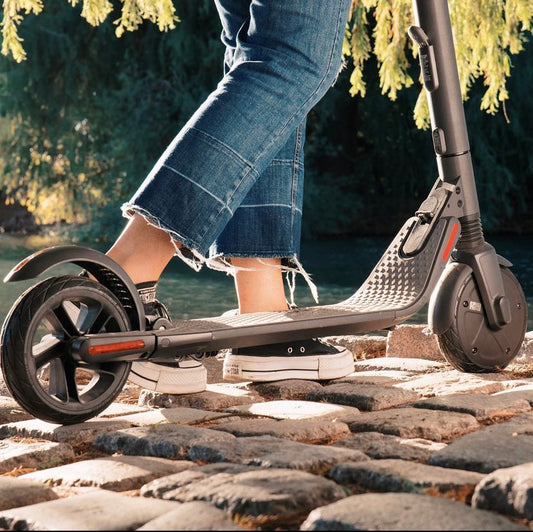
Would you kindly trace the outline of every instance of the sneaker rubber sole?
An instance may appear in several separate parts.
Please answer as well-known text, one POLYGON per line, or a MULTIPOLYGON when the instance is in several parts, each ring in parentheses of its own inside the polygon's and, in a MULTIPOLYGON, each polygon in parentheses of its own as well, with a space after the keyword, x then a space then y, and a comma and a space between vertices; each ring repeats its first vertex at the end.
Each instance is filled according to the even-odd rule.
POLYGON ((263 382, 290 379, 321 380, 329 380, 344 377, 354 371, 354 360, 353 355, 348 349, 344 348, 337 354, 332 354, 297 356, 262 356, 242 355, 230 353, 226 354, 223 366, 223 379, 229 381, 246 381, 263 382))
POLYGON ((187 359, 179 362, 179 367, 172 367, 149 362, 133 362, 128 378, 129 381, 146 389, 159 392, 173 394, 178 394, 195 393, 205 391, 207 384, 207 371, 201 362, 191 359, 187 359))

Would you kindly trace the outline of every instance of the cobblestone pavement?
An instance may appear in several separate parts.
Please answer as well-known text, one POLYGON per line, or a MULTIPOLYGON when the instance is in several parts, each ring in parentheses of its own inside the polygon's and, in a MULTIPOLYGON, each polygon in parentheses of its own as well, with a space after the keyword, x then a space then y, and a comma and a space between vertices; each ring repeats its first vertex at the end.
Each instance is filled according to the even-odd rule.
POLYGON ((404 325, 383 336, 338 337, 334 340, 353 349, 357 371, 345 378, 330 382, 288 381, 261 384, 221 382, 221 359, 207 359, 210 385, 204 393, 177 396, 148 392, 128 384, 115 403, 95 419, 77 425, 59 426, 33 419, 16 404, 0 381, 0 530, 509 530, 533 530, 533 339, 526 338, 520 355, 502 374, 466 374, 454 370, 440 357, 434 337, 425 335, 422 326, 404 325))

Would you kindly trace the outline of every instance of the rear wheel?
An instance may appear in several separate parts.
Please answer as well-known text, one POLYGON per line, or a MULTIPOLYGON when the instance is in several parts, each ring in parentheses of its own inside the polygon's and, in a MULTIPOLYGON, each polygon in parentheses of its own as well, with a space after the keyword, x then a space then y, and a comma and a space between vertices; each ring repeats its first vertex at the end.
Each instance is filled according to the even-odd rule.
POLYGON ((505 293, 511 304, 511 322, 499 329, 495 330, 489 327, 483 308, 479 291, 473 275, 469 275, 458 289, 455 301, 454 318, 450 327, 446 332, 437 336, 439 346, 446 360, 456 368, 464 372, 477 373, 497 372, 503 370, 513 359, 518 353, 521 347, 527 327, 527 304, 520 284, 508 268, 501 267, 505 293))
POLYGON ((86 278, 71 276, 62 276, 47 279, 27 290, 13 306, 3 325, 0 341, 1 364, 5 383, 16 401, 31 414, 45 421, 62 424, 78 423, 93 417, 109 406, 120 392, 127 378, 130 368, 130 362, 107 362, 90 364, 72 357, 71 344, 76 337, 84 334, 128 331, 130 327, 128 316, 114 294, 97 282, 86 278))

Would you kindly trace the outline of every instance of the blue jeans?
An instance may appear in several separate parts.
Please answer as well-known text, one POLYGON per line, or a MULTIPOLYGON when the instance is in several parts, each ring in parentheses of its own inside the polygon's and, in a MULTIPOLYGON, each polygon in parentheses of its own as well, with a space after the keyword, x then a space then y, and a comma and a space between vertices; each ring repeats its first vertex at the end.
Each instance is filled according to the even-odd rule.
POLYGON ((174 139, 123 211, 127 217, 136 212, 166 231, 192 254, 193 262, 200 263, 223 257, 276 257, 296 260, 299 252, 303 193, 303 147, 306 115, 333 84, 341 66, 341 49, 351 0, 215 0, 222 25, 222 40, 226 47, 224 75, 219 83, 174 139))

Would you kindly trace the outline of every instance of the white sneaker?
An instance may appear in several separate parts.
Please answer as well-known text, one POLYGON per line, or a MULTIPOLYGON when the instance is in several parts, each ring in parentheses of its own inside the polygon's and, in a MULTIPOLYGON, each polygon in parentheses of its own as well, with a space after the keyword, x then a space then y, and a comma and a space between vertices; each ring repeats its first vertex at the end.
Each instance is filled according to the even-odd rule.
MULTIPOLYGON (((207 371, 201 362, 199 357, 185 356, 176 362, 166 363, 156 363, 148 361, 133 362, 128 378, 129 381, 145 389, 170 394, 182 394, 202 392, 206 390, 207 382, 207 371)), ((163 303, 155 298, 157 281, 151 281, 136 284, 150 327, 159 329, 171 327, 172 323, 168 310, 163 303)))
POLYGON ((173 394, 182 394, 202 392, 206 390, 207 380, 207 371, 204 365, 200 361, 189 356, 178 362, 172 363, 172 365, 157 364, 149 361, 144 362, 133 362, 131 368, 128 378, 129 381, 146 389, 159 392, 173 394))
POLYGON ((230 381, 241 381, 266 382, 287 379, 328 380, 340 378, 350 374, 354 371, 354 356, 348 349, 331 345, 317 339, 311 339, 303 341, 244 348, 234 349, 225 356, 223 368, 223 379, 230 381))

